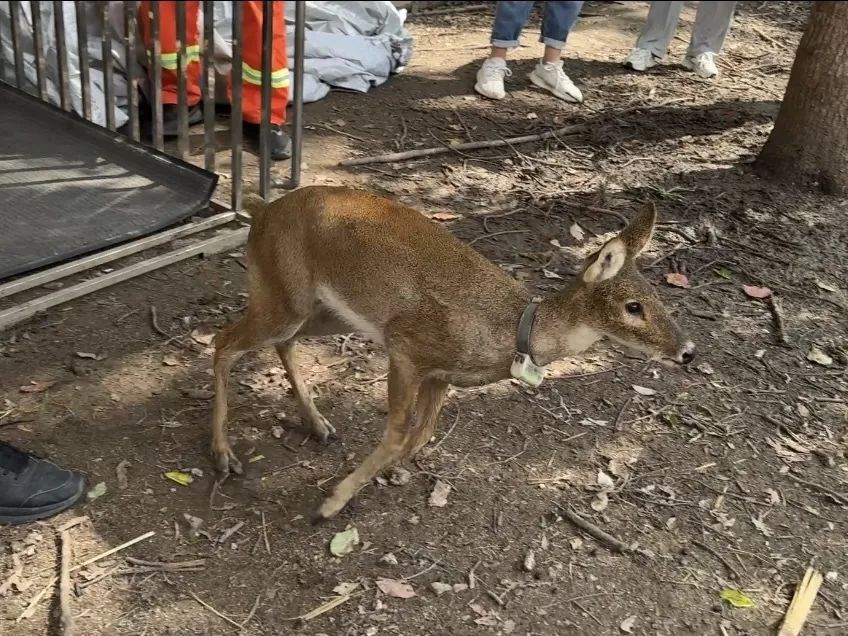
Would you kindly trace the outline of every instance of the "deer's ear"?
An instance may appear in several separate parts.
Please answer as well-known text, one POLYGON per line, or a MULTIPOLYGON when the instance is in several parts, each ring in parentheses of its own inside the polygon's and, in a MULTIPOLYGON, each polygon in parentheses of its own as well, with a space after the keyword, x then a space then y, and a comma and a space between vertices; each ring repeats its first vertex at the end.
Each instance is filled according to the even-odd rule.
POLYGON ((599 251, 593 261, 587 266, 582 275, 582 280, 587 283, 597 283, 612 278, 619 272, 627 257, 628 251, 624 242, 619 238, 615 238, 606 243, 603 248, 599 251))
POLYGON ((638 210, 635 216, 624 230, 620 233, 619 237, 624 243, 627 249, 627 253, 630 258, 636 258, 649 244, 653 234, 657 217, 657 211, 654 203, 647 203, 638 210))

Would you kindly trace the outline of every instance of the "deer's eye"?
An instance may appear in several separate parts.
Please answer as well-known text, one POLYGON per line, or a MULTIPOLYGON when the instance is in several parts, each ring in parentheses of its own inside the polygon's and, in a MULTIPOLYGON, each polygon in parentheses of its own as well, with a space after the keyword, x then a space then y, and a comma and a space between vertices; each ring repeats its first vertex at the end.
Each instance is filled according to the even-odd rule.
POLYGON ((637 302, 628 302, 625 306, 626 311, 631 315, 636 316, 641 316, 643 313, 643 309, 641 304, 637 302))

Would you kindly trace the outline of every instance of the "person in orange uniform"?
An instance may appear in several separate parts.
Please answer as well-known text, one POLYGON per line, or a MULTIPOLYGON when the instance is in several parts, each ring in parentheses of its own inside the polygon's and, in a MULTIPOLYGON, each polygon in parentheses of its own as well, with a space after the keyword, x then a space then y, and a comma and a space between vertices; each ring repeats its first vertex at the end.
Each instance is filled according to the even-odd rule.
MULTIPOLYGON (((240 3, 242 8, 242 39, 243 117, 245 133, 258 142, 261 117, 261 87, 263 74, 266 70, 262 68, 262 41, 263 1, 246 1, 240 3)), ((274 1, 273 6, 273 23, 271 78, 271 137, 270 141, 271 157, 277 161, 291 156, 291 139, 282 129, 286 116, 286 108, 288 100, 289 72, 287 66, 284 1, 274 1)), ((164 135, 177 136, 178 100, 176 1, 161 1, 159 5, 160 18, 161 70, 164 135)), ((200 1, 186 1, 186 82, 190 124, 202 121, 201 98, 200 32, 198 19, 200 1)), ((151 30, 152 17, 149 0, 143 0, 139 6, 139 28, 150 59, 153 53, 151 30)), ((231 81, 228 91, 232 98, 231 81)))

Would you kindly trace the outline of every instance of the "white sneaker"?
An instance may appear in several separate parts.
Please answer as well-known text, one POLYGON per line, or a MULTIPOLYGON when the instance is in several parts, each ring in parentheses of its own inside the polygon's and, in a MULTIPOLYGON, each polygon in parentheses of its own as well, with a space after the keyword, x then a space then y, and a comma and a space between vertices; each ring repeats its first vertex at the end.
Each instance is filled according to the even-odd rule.
POLYGON ((577 103, 582 103, 583 99, 582 93, 574 84, 563 70, 563 61, 556 63, 539 62, 530 74, 529 78, 533 84, 540 88, 547 90, 557 97, 566 101, 577 103))
POLYGON ((682 62, 683 66, 690 70, 694 71, 700 77, 707 79, 718 76, 719 72, 717 65, 715 63, 715 54, 711 52, 705 52, 695 56, 686 55, 682 62))
POLYGON ((474 89, 480 94, 488 98, 499 100, 505 98, 504 77, 513 75, 506 65, 506 60, 499 58, 488 58, 481 66, 477 73, 474 89))
POLYGON ((641 72, 657 65, 659 58, 655 56, 652 52, 646 49, 634 48, 633 50, 624 62, 625 65, 633 70, 641 72))

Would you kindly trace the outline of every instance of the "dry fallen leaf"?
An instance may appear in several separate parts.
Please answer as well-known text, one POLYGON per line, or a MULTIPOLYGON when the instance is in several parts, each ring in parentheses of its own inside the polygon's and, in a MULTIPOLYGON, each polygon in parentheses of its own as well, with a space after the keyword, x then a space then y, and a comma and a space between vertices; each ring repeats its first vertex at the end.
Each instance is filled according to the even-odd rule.
POLYGON ((90 359, 99 361, 104 359, 106 357, 104 356, 93 353, 85 352, 76 352, 76 356, 83 359, 90 359))
POLYGON ((632 387, 636 393, 645 396, 653 396, 657 394, 657 391, 651 388, 638 385, 632 385, 632 387))
POLYGON ((429 497, 428 504, 433 507, 444 507, 447 503, 448 496, 451 490, 451 486, 445 482, 437 480, 433 489, 429 497))
POLYGON ((773 293, 772 290, 766 287, 749 286, 745 285, 743 289, 746 295, 751 298, 758 299, 763 299, 771 297, 773 293))
POLYGON ((833 358, 814 345, 810 350, 806 357, 810 361, 823 366, 829 366, 833 364, 833 358))
POLYGON ((208 390, 204 389, 188 389, 183 392, 185 396, 191 399, 207 400, 212 399, 215 395, 213 391, 208 390))
POLYGON ((128 477, 127 470, 131 463, 127 460, 122 460, 116 467, 116 476, 118 484, 118 488, 121 490, 125 490, 128 486, 128 477))
POLYGON ((523 566, 525 571, 530 572, 534 570, 536 563, 534 551, 532 549, 527 552, 523 562, 523 566))
POLYGON ((666 277, 666 282, 670 285, 677 287, 684 288, 690 288, 689 278, 684 274, 680 273, 668 273, 666 277))
POLYGON ((453 592, 453 585, 438 581, 436 581, 429 584, 432 591, 437 595, 435 596, 440 596, 447 592, 453 592))
POLYGON ((190 335, 192 339, 200 344, 207 345, 211 344, 215 335, 214 331, 209 327, 205 325, 200 325, 192 331, 190 335))
POLYGON ((31 381, 31 384, 22 386, 20 388, 21 393, 40 393, 45 391, 51 387, 55 382, 39 382, 31 381))
POLYGON ((838 288, 835 286, 820 280, 817 280, 816 283, 818 287, 826 291, 834 293, 838 291, 838 288))
POLYGON ((192 475, 188 473, 181 471, 176 470, 174 471, 169 471, 163 474, 166 478, 179 484, 183 486, 188 486, 192 483, 194 479, 192 475))
POLYGON ((375 583, 378 588, 382 592, 388 596, 398 598, 405 599, 414 597, 416 594, 413 588, 409 583, 393 579, 383 578, 378 578, 375 583))
POLYGON ((748 608, 753 607, 754 603, 751 599, 741 592, 732 588, 723 588, 720 593, 721 598, 729 603, 736 608, 748 608))
POLYGON ((337 557, 343 556, 353 551, 355 546, 360 542, 358 531, 355 526, 350 526, 345 530, 335 534, 332 539, 329 547, 331 554, 337 557))
POLYGON ((619 627, 622 632, 630 634, 633 633, 633 628, 635 624, 637 617, 636 615, 631 615, 625 619, 620 623, 619 627))
POLYGON ((554 272, 547 269, 543 269, 542 272, 545 278, 550 279, 557 279, 561 280, 563 277, 560 275, 554 272))
POLYGON ((597 480, 597 484, 603 489, 610 489, 614 488, 614 481, 611 476, 607 474, 603 471, 598 471, 597 480))
POLYGON ((579 241, 583 241, 585 237, 585 232, 582 227, 577 224, 578 223, 573 223, 569 229, 569 233, 575 240, 579 241))
POLYGON ((597 493, 590 504, 593 510, 600 512, 604 511, 608 507, 609 501, 606 491, 602 491, 597 493))
POLYGON ((165 366, 176 366, 180 364, 179 360, 175 355, 169 354, 164 356, 162 361, 165 366))
POLYGON ((389 483, 396 486, 402 486, 408 484, 411 478, 411 473, 406 469, 399 467, 394 467, 389 476, 389 483))
POLYGON ((87 492, 87 500, 92 501, 106 494, 107 490, 107 486, 105 482, 99 482, 87 492))
POLYGON ((359 586, 359 582, 355 582, 345 581, 347 582, 342 582, 335 586, 332 591, 337 594, 343 596, 348 595, 355 591, 359 586))
POLYGON ((774 532, 766 525, 762 519, 762 516, 758 517, 752 517, 751 520, 756 529, 760 532, 766 537, 770 537, 774 535, 774 532))
POLYGON ((447 221, 454 220, 460 218, 460 215, 445 211, 441 211, 433 214, 431 218, 435 220, 442 221, 447 221))

